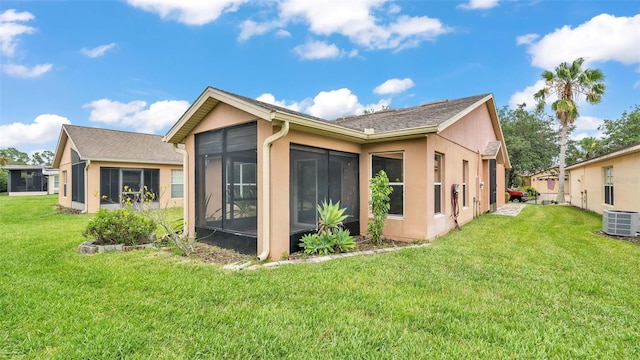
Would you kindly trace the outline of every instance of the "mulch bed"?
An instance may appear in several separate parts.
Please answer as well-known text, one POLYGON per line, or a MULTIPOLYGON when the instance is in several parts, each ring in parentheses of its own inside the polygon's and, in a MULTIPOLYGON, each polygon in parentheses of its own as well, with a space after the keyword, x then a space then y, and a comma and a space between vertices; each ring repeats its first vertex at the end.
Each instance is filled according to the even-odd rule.
MULTIPOLYGON (((192 257, 206 263, 220 264, 224 265, 236 262, 252 262, 256 260, 256 256, 242 254, 235 251, 222 248, 204 243, 196 243, 194 252, 192 257)), ((369 239, 362 236, 356 236, 356 248, 350 252, 365 251, 393 247, 402 247, 414 244, 411 242, 398 241, 390 240, 384 240, 382 244, 374 244, 369 239)), ((315 255, 305 255, 301 247, 301 251, 289 255, 287 260, 305 259, 313 257, 315 255)))

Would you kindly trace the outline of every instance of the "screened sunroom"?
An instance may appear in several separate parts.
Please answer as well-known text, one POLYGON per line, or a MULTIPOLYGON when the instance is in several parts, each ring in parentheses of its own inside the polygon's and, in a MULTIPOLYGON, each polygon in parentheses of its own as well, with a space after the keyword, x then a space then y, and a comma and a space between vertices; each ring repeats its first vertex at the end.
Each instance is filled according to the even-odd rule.
POLYGON ((307 146, 292 144, 290 148, 290 182, 289 186, 290 196, 290 252, 300 251, 299 240, 305 234, 315 231, 318 221, 318 214, 317 207, 324 202, 340 202, 340 208, 346 208, 345 214, 349 217, 344 221, 344 225, 353 234, 359 234, 359 155, 355 154, 307 146))
POLYGON ((195 174, 196 178, 195 185, 196 197, 195 208, 196 234, 204 241, 211 242, 224 247, 247 253, 255 253, 257 249, 257 198, 258 194, 257 183, 257 123, 251 123, 202 133, 195 136, 195 146, 197 151, 195 174))

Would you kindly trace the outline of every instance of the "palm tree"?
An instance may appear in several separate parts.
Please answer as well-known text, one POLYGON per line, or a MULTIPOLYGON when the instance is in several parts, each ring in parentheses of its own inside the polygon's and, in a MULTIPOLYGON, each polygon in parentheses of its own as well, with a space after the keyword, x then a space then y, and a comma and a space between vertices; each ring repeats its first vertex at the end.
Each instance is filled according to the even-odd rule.
POLYGON ((585 58, 578 58, 571 63, 563 62, 555 68, 555 72, 545 71, 541 75, 545 82, 544 88, 535 93, 534 97, 537 102, 537 111, 543 111, 547 99, 551 96, 557 96, 556 100, 550 105, 561 125, 561 138, 559 162, 559 185, 557 199, 557 203, 564 203, 564 188, 565 166, 567 143, 567 130, 569 125, 573 124, 578 115, 577 101, 584 97, 588 103, 593 104, 599 103, 605 91, 604 74, 598 69, 582 69, 585 58))

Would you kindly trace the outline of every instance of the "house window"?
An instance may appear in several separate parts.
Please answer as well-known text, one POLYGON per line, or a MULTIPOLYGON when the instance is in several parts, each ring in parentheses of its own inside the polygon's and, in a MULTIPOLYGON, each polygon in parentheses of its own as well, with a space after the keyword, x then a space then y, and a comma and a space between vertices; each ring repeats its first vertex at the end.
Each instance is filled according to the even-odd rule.
POLYGON ((139 201, 143 197, 154 202, 159 202, 159 169, 142 169, 122 168, 100 167, 100 204, 119 204, 127 198, 133 201, 139 201))
POLYGON ((371 160, 372 176, 376 176, 383 169, 389 178, 389 185, 392 187, 393 191, 390 195, 390 209, 389 214, 402 216, 404 212, 404 163, 403 158, 404 154, 401 152, 392 152, 388 153, 379 153, 372 155, 371 160))
POLYGON ((182 198, 183 196, 183 185, 184 181, 183 170, 171 170, 171 198, 182 198))
POLYGON ((67 171, 63 171, 63 197, 67 197, 67 171))
POLYGON ((442 187, 443 159, 443 155, 439 153, 435 153, 434 162, 434 213, 438 214, 442 213, 443 185, 442 187))
POLYGON ((610 205, 614 205, 614 179, 613 166, 609 166, 604 168, 604 203, 610 205))
POLYGON ((233 164, 233 186, 234 196, 241 198, 253 198, 257 192, 256 163, 247 163, 237 162, 233 164))
POLYGON ((196 135, 196 156, 195 181, 196 203, 196 226, 212 230, 216 229, 255 236, 257 232, 257 147, 257 123, 253 123, 235 126, 218 130, 210 131, 196 135))
POLYGON ((469 165, 468 161, 464 160, 463 161, 463 172, 462 193, 462 203, 463 207, 467 207, 468 205, 468 192, 467 185, 469 181, 469 165))
POLYGON ((344 214, 349 217, 342 222, 346 225, 356 223, 359 219, 359 190, 358 186, 359 172, 358 154, 353 154, 306 146, 292 144, 290 148, 290 229, 292 233, 299 231, 315 229, 317 225, 317 206, 325 201, 340 202, 340 207, 346 209, 344 214))
POLYGON ((52 175, 53 181, 53 190, 56 191, 59 189, 59 176, 57 175, 52 175))

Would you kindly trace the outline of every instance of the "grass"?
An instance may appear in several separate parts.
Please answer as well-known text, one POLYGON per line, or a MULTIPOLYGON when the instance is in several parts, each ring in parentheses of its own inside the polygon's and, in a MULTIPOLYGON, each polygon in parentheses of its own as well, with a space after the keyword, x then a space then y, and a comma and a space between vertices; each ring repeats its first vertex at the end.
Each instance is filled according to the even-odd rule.
POLYGON ((0 198, 0 358, 145 358, 351 358, 374 359, 447 358, 640 358, 640 246, 593 235, 601 226, 598 215, 563 206, 527 206, 517 218, 485 215, 427 247, 371 256, 346 258, 317 264, 291 265, 253 271, 232 272, 160 251, 140 251, 86 256, 75 251, 84 240, 81 234, 91 215, 64 215, 55 213, 55 197, 0 198))

